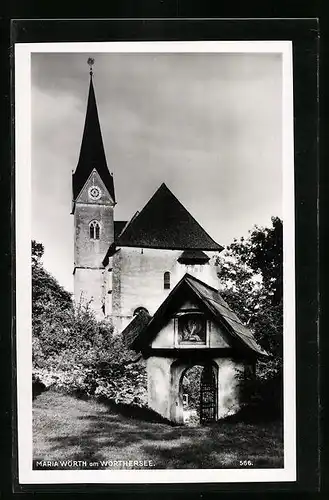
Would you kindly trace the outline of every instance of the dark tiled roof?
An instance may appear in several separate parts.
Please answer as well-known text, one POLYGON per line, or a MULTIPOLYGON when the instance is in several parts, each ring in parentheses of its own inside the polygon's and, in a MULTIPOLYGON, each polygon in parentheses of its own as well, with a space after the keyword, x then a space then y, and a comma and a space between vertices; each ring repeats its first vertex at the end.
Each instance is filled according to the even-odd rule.
POLYGON ((127 223, 127 221, 114 221, 114 238, 117 239, 117 238, 120 234, 126 225, 127 223))
POLYGON ((184 276, 171 292, 160 306, 149 323, 145 325, 141 328, 139 333, 135 334, 131 346, 134 350, 139 350, 143 344, 148 343, 152 340, 158 331, 162 324, 162 319, 166 312, 171 308, 174 301, 180 293, 185 293, 189 291, 196 295, 202 304, 215 320, 224 326, 227 332, 238 345, 259 355, 267 355, 267 353, 259 346, 250 330, 245 326, 220 295, 218 291, 189 274, 185 274, 184 276))
POLYGON ((116 251, 116 246, 115 242, 118 237, 124 228, 127 224, 127 221, 114 221, 114 242, 110 244, 110 245, 104 258, 102 263, 105 268, 108 265, 110 256, 113 256, 116 251))
POLYGON ((151 317, 146 311, 142 310, 134 317, 127 326, 122 332, 124 342, 129 348, 132 344, 136 338, 147 325, 150 321, 151 317))
POLYGON ((90 83, 86 115, 83 136, 81 146, 79 159, 77 167, 73 175, 73 199, 76 199, 92 171, 95 168, 102 179, 111 197, 115 200, 113 177, 108 170, 103 143, 97 108, 95 95, 92 78, 90 78, 90 83))
POLYGON ((218 291, 197 279, 189 275, 186 275, 186 281, 202 301, 215 318, 222 319, 229 327, 230 333, 237 338, 243 341, 244 344, 251 349, 260 354, 267 354, 257 343, 250 329, 245 326, 234 312, 223 299, 218 291))
POLYGON ((204 263, 208 262, 210 259, 203 251, 199 250, 185 250, 180 256, 177 260, 181 263, 183 264, 204 263))
POLYGON ((171 192, 163 183, 153 196, 138 215, 132 219, 117 241, 117 246, 133 246, 149 248, 176 249, 186 250, 187 249, 220 251, 224 248, 214 241, 171 192))

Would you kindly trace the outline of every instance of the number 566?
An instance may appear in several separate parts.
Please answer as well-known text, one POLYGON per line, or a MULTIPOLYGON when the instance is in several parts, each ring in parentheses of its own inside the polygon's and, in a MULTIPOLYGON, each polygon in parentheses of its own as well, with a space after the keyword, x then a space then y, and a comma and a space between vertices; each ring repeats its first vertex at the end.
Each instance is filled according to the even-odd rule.
POLYGON ((253 462, 250 460, 241 460, 240 459, 239 464, 242 467, 249 466, 253 466, 253 462))

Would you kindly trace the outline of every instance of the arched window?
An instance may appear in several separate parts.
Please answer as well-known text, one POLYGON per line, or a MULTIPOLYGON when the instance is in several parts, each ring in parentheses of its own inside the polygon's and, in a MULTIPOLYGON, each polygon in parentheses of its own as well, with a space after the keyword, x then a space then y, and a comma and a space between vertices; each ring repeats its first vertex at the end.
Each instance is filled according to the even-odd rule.
POLYGON ((135 316, 141 313, 141 312, 149 314, 148 310, 144 307, 141 306, 141 307, 136 308, 133 314, 135 316))
POLYGON ((164 273, 164 289, 170 289, 170 272, 168 271, 164 273))
POLYGON ((90 239, 97 240, 99 240, 100 236, 100 225, 98 221, 93 221, 89 223, 90 239))

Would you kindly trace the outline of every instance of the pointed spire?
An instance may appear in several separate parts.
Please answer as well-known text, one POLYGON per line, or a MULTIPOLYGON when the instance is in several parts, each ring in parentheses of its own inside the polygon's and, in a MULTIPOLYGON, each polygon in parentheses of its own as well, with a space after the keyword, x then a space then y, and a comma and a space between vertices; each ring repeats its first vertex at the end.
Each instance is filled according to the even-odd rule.
POLYGON ((92 67, 94 60, 90 57, 87 62, 90 67, 90 80, 86 116, 78 164, 73 177, 73 199, 76 199, 88 178, 94 168, 96 169, 114 201, 115 199, 113 177, 108 170, 99 120, 95 94, 93 83, 93 74, 92 67))

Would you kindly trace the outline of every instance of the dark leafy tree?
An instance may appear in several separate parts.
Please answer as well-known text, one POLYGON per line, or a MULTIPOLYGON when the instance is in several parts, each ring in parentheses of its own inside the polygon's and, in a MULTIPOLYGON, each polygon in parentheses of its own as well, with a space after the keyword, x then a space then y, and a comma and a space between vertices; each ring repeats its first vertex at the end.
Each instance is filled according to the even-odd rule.
POLYGON ((266 359, 259 360, 257 364, 257 381, 244 380, 244 392, 246 407, 249 411, 248 415, 259 418, 282 418, 282 395, 283 381, 282 376, 283 358, 283 230, 281 218, 272 217, 272 226, 268 228, 256 226, 249 233, 249 237, 236 240, 228 246, 224 254, 219 260, 219 276, 221 283, 221 293, 223 297, 240 318, 253 332, 256 339, 269 355, 266 359))
POLYGON ((136 355, 127 349, 121 336, 114 335, 110 321, 98 321, 88 302, 73 303, 70 295, 42 266, 43 244, 32 241, 32 305, 34 386, 53 387, 60 390, 102 397, 120 402, 143 406, 147 404, 146 389, 146 373, 144 363, 134 359, 136 355))
POLYGON ((277 217, 272 217, 272 227, 268 228, 262 228, 257 226, 250 232, 250 236, 246 239, 242 238, 239 241, 235 240, 228 248, 229 252, 237 259, 238 263, 243 265, 254 274, 260 274, 262 279, 263 286, 266 290, 266 299, 273 305, 280 304, 282 300, 283 284, 283 227, 281 219, 277 217))
POLYGON ((34 240, 32 242, 32 322, 34 335, 38 336, 42 330, 44 322, 57 317, 63 311, 72 309, 73 305, 70 293, 66 291, 50 273, 45 270, 42 263, 42 259, 44 252, 44 246, 34 240))
POLYGON ((272 227, 266 228, 255 226, 253 230, 249 232, 249 237, 236 240, 228 246, 225 253, 219 262, 220 269, 219 276, 221 283, 221 293, 227 302, 238 315, 253 331, 257 340, 271 356, 265 363, 259 373, 263 376, 268 377, 278 374, 282 366, 283 311, 283 231, 281 218, 272 217, 272 227))
POLYGON ((34 240, 33 239, 31 244, 32 248, 32 266, 38 263, 40 264, 44 253, 44 247, 41 243, 37 242, 34 240))

